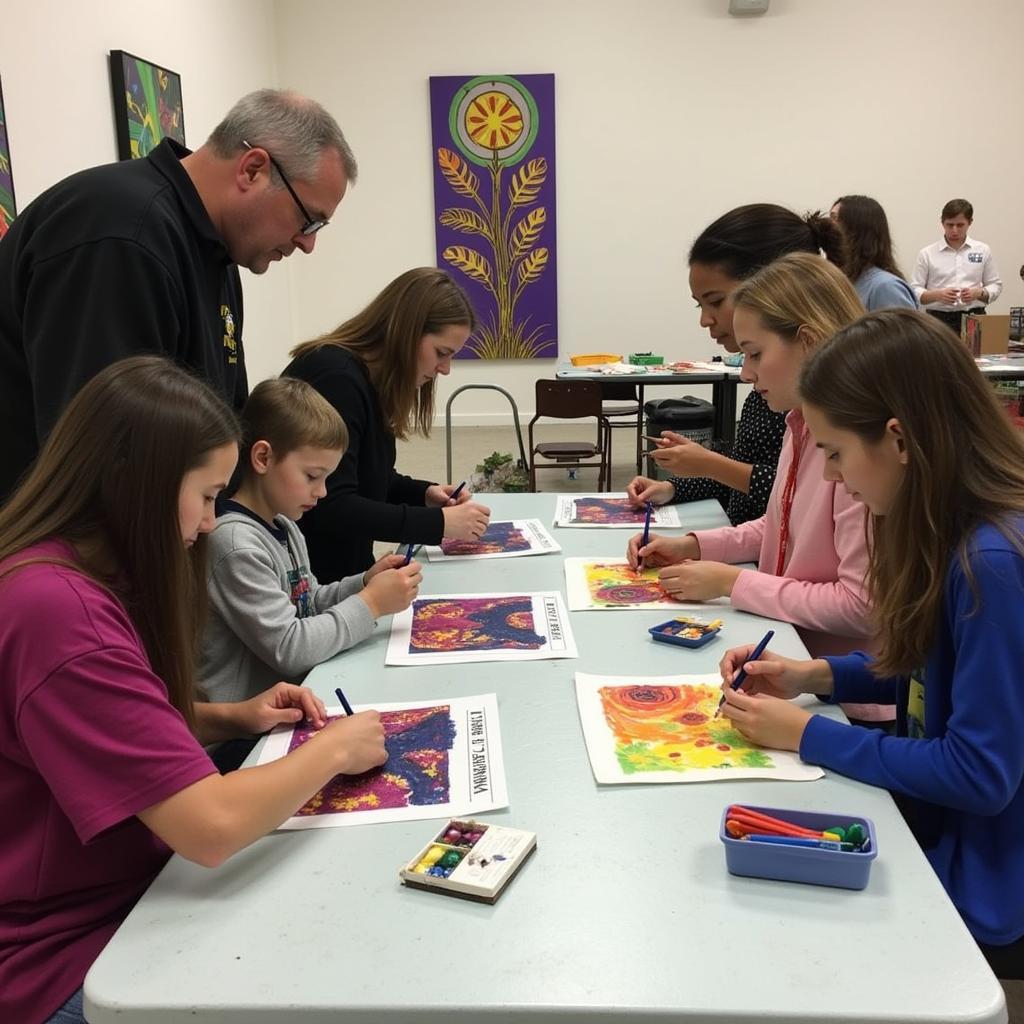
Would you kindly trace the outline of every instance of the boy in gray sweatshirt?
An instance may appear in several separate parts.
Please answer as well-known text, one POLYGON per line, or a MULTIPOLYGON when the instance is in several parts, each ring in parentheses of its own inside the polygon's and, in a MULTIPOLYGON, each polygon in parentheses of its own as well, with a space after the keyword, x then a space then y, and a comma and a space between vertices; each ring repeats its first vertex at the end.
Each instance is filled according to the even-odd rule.
POLYGON ((207 578, 209 613, 200 652, 200 683, 210 701, 241 701, 256 695, 281 679, 297 682, 316 665, 370 636, 380 616, 406 609, 416 595, 421 579, 421 566, 398 555, 385 555, 365 572, 321 587, 310 571, 305 541, 295 522, 326 493, 325 480, 337 466, 348 443, 348 432, 338 412, 311 386, 300 379, 278 378, 259 383, 241 413, 244 440, 239 465, 241 483, 209 534, 207 578))

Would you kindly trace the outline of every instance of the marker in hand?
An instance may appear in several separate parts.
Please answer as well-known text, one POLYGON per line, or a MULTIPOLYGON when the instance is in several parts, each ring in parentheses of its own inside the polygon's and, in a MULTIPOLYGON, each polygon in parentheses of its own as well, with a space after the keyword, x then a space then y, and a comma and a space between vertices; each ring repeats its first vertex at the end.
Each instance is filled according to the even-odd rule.
POLYGON ((449 503, 456 501, 459 496, 466 485, 467 481, 464 480, 459 484, 457 488, 453 491, 448 500, 449 503))
POLYGON ((347 716, 352 716, 354 713, 352 708, 345 696, 340 687, 335 689, 335 693, 341 705, 347 716))
POLYGON ((403 568, 409 565, 413 556, 414 556, 416 546, 414 542, 408 545, 404 563, 403 564, 403 568))
MULTIPOLYGON (((774 630, 769 630, 755 648, 747 662, 757 661, 763 654, 774 634, 774 630)), ((731 690, 736 690, 740 688, 747 677, 747 672, 742 666, 731 685, 731 690)), ((724 692, 715 713, 714 718, 718 718, 722 707, 726 701, 724 692)))
MULTIPOLYGON (((650 526, 653 508, 652 502, 646 502, 645 521, 641 544, 641 548, 646 547, 649 542, 650 526)), ((643 558, 638 555, 638 566, 637 571, 640 572, 643 570, 643 558)))

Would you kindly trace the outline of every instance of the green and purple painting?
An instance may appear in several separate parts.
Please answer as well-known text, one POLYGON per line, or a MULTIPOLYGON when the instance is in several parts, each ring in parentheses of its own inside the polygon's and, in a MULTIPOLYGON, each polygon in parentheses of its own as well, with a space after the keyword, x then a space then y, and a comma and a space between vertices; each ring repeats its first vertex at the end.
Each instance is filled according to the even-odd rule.
POLYGON ((112 87, 119 159, 138 159, 146 156, 166 137, 185 145, 185 139, 180 75, 124 51, 115 50, 110 53, 112 87))

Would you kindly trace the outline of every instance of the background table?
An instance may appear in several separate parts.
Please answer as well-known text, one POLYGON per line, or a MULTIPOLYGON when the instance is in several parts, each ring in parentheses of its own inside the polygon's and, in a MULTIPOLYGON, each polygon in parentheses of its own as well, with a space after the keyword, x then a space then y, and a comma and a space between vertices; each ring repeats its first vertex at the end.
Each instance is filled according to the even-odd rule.
MULTIPOLYGON (((428 821, 272 834, 213 871, 173 858, 96 962, 86 981, 86 1012, 90 1022, 235 1022, 343 1020, 349 1024, 435 1024, 472 1021, 575 1022, 677 1021, 750 1022, 772 1015, 786 1022, 1004 1022, 1003 994, 887 794, 831 773, 818 782, 728 781, 707 784, 596 786, 592 776, 576 712, 573 671, 627 675, 711 672, 728 646, 761 638, 766 620, 725 608, 722 636, 697 652, 652 643, 645 629, 669 616, 663 610, 571 613, 580 659, 459 666, 383 667, 389 627, 383 622, 371 640, 314 670, 308 682, 327 700, 339 683, 354 704, 497 692, 511 807, 484 819, 538 832, 538 849, 494 907, 401 887, 396 873, 435 833, 439 822, 428 821), (717 833, 721 811, 731 801, 872 817, 880 848, 867 890, 859 892, 730 876, 717 833)), ((562 557, 546 556, 426 565, 423 593, 563 588, 562 557)), ((628 530, 553 530, 566 555, 620 556, 628 530)), ((488 496, 496 517, 554 517, 554 494, 488 496)), ((689 529, 725 522, 717 503, 679 506, 689 529)), ((803 648, 792 626, 777 623, 773 650, 803 657, 803 648)))
POLYGON ((637 367, 637 373, 621 374, 605 374, 588 367, 575 367, 570 364, 560 364, 556 371, 556 379, 593 380, 599 382, 621 382, 636 385, 641 411, 644 404, 644 386, 655 386, 688 384, 712 384, 712 403, 714 407, 713 434, 715 439, 730 443, 735 440, 737 386, 739 382, 740 369, 728 367, 723 364, 721 369, 712 371, 699 369, 668 372, 654 368, 637 367))

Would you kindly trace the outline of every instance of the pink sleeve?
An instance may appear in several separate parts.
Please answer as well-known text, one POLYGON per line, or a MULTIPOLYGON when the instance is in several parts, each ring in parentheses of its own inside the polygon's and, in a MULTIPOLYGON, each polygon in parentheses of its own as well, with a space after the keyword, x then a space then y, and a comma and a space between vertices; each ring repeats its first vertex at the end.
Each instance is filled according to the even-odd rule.
POLYGON ((736 526, 723 527, 711 530, 693 532, 700 546, 701 560, 735 564, 743 562, 758 562, 760 557, 765 528, 765 516, 736 526))
POLYGON ((734 608, 769 617, 781 619, 807 629, 843 636, 865 637, 873 633, 869 618, 866 585, 868 555, 865 530, 865 506, 852 499, 843 487, 835 487, 832 505, 835 552, 838 558, 837 580, 827 582, 813 582, 776 576, 767 572, 743 570, 733 586, 731 601, 734 608))

